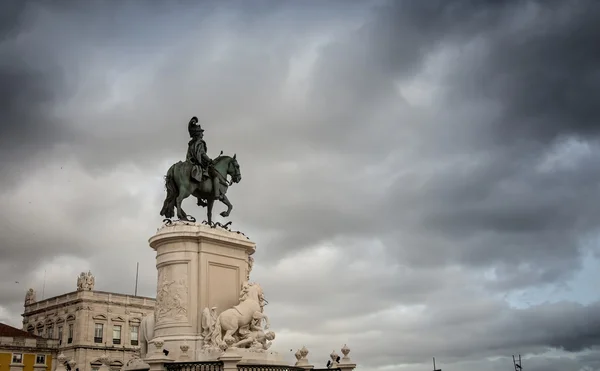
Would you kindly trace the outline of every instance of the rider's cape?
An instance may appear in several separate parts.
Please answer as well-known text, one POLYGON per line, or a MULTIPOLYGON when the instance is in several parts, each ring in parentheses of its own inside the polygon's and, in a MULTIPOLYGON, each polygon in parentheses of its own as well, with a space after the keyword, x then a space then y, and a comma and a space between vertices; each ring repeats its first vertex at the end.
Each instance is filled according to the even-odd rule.
POLYGON ((197 139, 189 142, 187 155, 186 156, 186 160, 192 163, 191 176, 195 180, 199 182, 203 181, 203 176, 208 166, 205 162, 202 155, 207 153, 207 149, 206 142, 201 139, 197 139))

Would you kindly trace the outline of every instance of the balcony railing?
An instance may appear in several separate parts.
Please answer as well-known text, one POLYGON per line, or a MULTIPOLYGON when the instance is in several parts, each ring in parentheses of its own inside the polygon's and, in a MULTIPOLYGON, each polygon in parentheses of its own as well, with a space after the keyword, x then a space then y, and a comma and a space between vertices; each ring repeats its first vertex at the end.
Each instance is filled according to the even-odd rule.
POLYGON ((300 367, 276 365, 238 365, 238 371, 304 371, 306 370, 300 367))
POLYGON ((182 362, 166 363, 165 365, 166 371, 223 371, 223 361, 212 361, 210 362, 182 362))

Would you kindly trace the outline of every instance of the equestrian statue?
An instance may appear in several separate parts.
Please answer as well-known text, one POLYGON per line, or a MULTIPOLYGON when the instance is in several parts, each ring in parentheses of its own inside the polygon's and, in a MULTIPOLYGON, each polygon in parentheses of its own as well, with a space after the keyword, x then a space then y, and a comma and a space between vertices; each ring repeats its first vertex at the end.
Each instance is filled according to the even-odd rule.
POLYGON ((169 220, 174 217, 174 209, 177 209, 177 216, 179 220, 194 222, 197 221, 191 215, 187 215, 181 206, 182 201, 191 195, 197 198, 197 206, 207 207, 207 223, 212 226, 212 211, 215 200, 219 200, 227 206, 227 210, 220 213, 221 217, 228 217, 233 207, 226 195, 228 187, 233 184, 241 182, 241 172, 235 153, 233 157, 220 155, 211 160, 207 153, 207 145, 203 138, 204 131, 195 116, 188 122, 188 131, 191 138, 188 145, 186 160, 175 163, 168 169, 165 181, 167 194, 160 213, 165 219, 169 220), (228 182, 228 174, 232 180, 228 182))

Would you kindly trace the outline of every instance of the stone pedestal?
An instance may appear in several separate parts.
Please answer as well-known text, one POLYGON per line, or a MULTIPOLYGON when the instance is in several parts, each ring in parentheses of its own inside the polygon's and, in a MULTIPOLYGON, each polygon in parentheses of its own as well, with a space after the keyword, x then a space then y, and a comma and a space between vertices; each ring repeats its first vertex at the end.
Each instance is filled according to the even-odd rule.
POLYGON ((242 359, 242 356, 237 353, 234 349, 229 348, 217 359, 223 362, 223 371, 237 371, 238 368, 237 365, 242 359))
POLYGON ((156 299, 154 337, 164 341, 164 349, 169 350, 169 358, 179 360, 182 352, 181 346, 185 344, 189 349, 185 360, 203 360, 202 349, 202 312, 204 308, 216 307, 217 314, 238 304, 241 287, 249 271, 248 257, 254 253, 256 245, 242 234, 195 223, 177 222, 161 227, 149 241, 150 246, 156 251, 156 265, 158 272, 157 294, 156 299))

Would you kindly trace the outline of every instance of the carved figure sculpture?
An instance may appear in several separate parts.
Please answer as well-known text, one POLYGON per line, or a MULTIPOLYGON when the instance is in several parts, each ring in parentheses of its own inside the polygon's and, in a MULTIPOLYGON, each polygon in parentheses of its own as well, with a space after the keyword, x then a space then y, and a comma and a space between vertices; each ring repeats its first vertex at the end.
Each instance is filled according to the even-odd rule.
POLYGON ((84 289, 85 275, 85 273, 83 272, 81 272, 79 277, 77 279, 77 290, 79 291, 84 289))
POLYGON ((236 340, 233 335, 240 329, 249 326, 253 320, 260 320, 264 319, 266 322, 265 330, 269 328, 270 324, 267 316, 261 312, 264 299, 264 295, 262 289, 258 283, 248 284, 248 291, 244 300, 234 307, 224 311, 217 317, 214 331, 211 336, 211 343, 223 349, 234 344, 236 340))
POLYGON ((86 276, 86 288, 89 290, 93 290, 95 285, 95 278, 91 273, 89 270, 86 276))
POLYGON ((201 335, 203 336, 204 342, 203 348, 209 348, 211 344, 211 335, 214 330, 216 322, 217 317, 216 312, 217 307, 210 308, 206 307, 203 311, 202 316, 202 331, 201 335))
POLYGON ((188 146, 188 154, 185 162, 180 161, 172 165, 168 170, 165 179, 165 184, 167 193, 160 214, 167 219, 173 218, 176 207, 178 219, 185 221, 195 222, 194 218, 187 215, 181 207, 182 200, 192 195, 198 199, 198 206, 207 206, 207 223, 212 226, 212 210, 215 200, 219 200, 227 206, 227 210, 220 213, 221 217, 228 217, 233 207, 226 195, 227 190, 230 185, 241 182, 241 174, 235 153, 232 157, 220 155, 212 161, 206 154, 206 144, 203 139, 203 129, 197 123, 197 118, 193 116, 188 125, 188 130, 192 139, 188 146), (231 181, 226 180, 229 174, 231 181), (208 172, 208 177, 203 176, 208 172))
POLYGON ((36 293, 31 287, 27 292, 25 298, 25 305, 27 305, 32 304, 36 302, 36 293))
POLYGON ((243 339, 233 344, 232 347, 245 348, 251 348, 257 350, 267 350, 272 343, 271 342, 275 337, 275 333, 271 331, 265 333, 261 325, 263 319, 257 319, 252 321, 247 332, 242 335, 243 339))
POLYGON ((91 271, 86 272, 88 273, 82 272, 81 272, 79 277, 77 279, 77 289, 78 291, 87 290, 93 290, 94 288, 95 283, 95 279, 93 275, 92 276, 91 271))
POLYGON ((239 298, 240 302, 246 300, 246 297, 248 293, 249 285, 249 283, 250 282, 246 281, 242 283, 242 286, 240 292, 240 296, 239 298))

